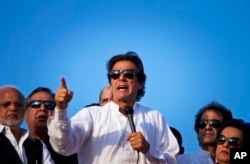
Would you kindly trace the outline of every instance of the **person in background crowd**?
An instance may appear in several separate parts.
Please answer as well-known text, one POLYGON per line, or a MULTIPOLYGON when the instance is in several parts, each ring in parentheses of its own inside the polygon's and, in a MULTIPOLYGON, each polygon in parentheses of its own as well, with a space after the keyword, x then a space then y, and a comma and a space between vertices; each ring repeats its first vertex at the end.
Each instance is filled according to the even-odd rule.
POLYGON ((174 127, 170 127, 170 128, 172 132, 176 138, 179 146, 179 151, 178 155, 183 154, 184 154, 185 149, 184 148, 182 145, 182 136, 180 132, 175 128, 174 127))
POLYGON ((197 134, 197 136, 201 150, 199 152, 180 155, 178 157, 178 164, 214 164, 215 162, 215 151, 217 143, 217 134, 218 130, 222 124, 224 122, 232 119, 232 114, 230 110, 216 101, 213 101, 199 110, 197 114, 195 116, 195 121, 194 128, 197 134))
POLYGON ((108 79, 111 87, 113 97, 112 101, 103 106, 93 106, 79 111, 76 115, 69 119, 67 116, 68 105, 74 93, 68 89, 64 78, 61 79, 61 87, 57 90, 55 98, 56 102, 54 117, 49 118, 48 122, 48 126, 51 144, 57 152, 67 155, 77 152, 78 154, 79 163, 83 164, 96 163, 158 163, 176 164, 176 156, 179 151, 178 144, 163 116, 157 111, 143 106, 137 103, 144 95, 145 91, 145 87, 146 77, 141 59, 133 52, 129 52, 114 56, 107 62, 108 79), (131 133, 130 125, 127 116, 127 112, 131 112, 135 127, 135 131, 131 133))
POLYGON ((38 87, 32 91, 26 99, 26 112, 25 116, 28 127, 30 131, 31 136, 36 139, 44 142, 49 150, 52 158, 56 164, 77 164, 77 154, 74 154, 70 156, 64 156, 57 153, 53 150, 49 142, 49 137, 47 133, 48 131, 47 125, 47 121, 48 117, 52 116, 53 114, 54 109, 56 105, 54 98, 54 95, 49 88, 43 87, 38 87))
POLYGON ((50 156, 50 154, 46 147, 41 141, 35 140, 30 136, 28 131, 20 127, 24 119, 25 111, 25 98, 19 90, 13 86, 4 86, 0 88, 0 164, 16 164, 20 163, 43 164, 52 164, 54 163, 50 156))
POLYGON ((105 87, 101 89, 99 96, 99 103, 93 103, 85 105, 84 108, 94 106, 103 106, 112 100, 112 94, 111 87, 109 86, 105 86, 105 87))
POLYGON ((244 125, 242 121, 242 120, 237 119, 233 119, 233 120, 225 122, 219 130, 218 133, 217 138, 216 157, 217 161, 216 164, 230 164, 230 148, 244 148, 244 150, 245 150, 249 149, 250 143, 249 137, 247 131, 248 130, 244 125))
POLYGON ((100 106, 103 106, 112 100, 112 95, 111 86, 105 86, 101 91, 99 95, 99 102, 100 106))

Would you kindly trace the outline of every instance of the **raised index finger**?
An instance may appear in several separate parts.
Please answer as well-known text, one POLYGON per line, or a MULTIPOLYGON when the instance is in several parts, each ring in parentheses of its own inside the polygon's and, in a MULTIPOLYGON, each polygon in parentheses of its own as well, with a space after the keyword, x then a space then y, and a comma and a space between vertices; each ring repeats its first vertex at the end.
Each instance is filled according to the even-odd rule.
POLYGON ((61 88, 63 88, 67 89, 66 81, 64 77, 62 77, 61 80, 61 88))

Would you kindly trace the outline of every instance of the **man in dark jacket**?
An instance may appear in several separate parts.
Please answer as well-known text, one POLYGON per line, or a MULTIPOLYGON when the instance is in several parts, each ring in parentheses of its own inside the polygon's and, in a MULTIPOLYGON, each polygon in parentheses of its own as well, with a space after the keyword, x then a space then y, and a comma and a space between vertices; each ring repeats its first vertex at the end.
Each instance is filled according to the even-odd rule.
POLYGON ((41 140, 46 144, 48 149, 49 149, 52 159, 54 160, 56 164, 76 164, 78 163, 77 158, 77 154, 74 154, 70 156, 64 156, 57 153, 53 150, 49 142, 49 137, 47 133, 48 129, 47 128, 47 121, 48 117, 52 116, 55 105, 54 96, 50 89, 43 87, 38 87, 30 93, 30 94, 26 99, 26 113, 25 117, 32 137, 36 139, 41 140))

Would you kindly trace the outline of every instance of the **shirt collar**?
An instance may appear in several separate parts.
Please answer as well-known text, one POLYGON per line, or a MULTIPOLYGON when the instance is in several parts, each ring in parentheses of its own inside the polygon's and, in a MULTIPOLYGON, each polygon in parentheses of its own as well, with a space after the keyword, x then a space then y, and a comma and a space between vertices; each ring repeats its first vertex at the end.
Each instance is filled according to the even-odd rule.
MULTIPOLYGON (((25 129, 21 128, 20 131, 22 137, 27 138, 29 137, 29 131, 25 129)), ((11 129, 7 126, 1 125, 0 123, 0 133, 6 132, 6 128, 10 130, 11 129)))
MULTIPOLYGON (((110 102, 109 102, 112 110, 118 111, 119 113, 119 106, 115 103, 112 101, 110 102)), ((133 107, 133 108, 135 114, 136 109, 139 108, 139 104, 135 103, 133 107)))
POLYGON ((5 126, 1 125, 0 126, 0 132, 1 134, 4 130, 5 126))

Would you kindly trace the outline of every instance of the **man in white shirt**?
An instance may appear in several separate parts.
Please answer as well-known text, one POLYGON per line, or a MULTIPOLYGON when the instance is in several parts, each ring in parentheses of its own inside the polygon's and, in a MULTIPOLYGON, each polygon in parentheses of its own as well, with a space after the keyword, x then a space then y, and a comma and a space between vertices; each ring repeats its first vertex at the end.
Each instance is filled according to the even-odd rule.
POLYGON ((129 52, 114 56, 107 62, 108 79, 112 89, 113 100, 104 106, 92 106, 79 111, 76 115, 69 119, 67 116, 67 108, 68 104, 72 98, 73 92, 67 89, 65 78, 62 78, 61 87, 57 90, 55 98, 56 102, 54 117, 48 119, 48 132, 50 136, 50 141, 52 146, 56 151, 65 155, 69 155, 78 152, 78 162, 82 164, 97 163, 155 163, 159 163, 176 164, 176 155, 179 151, 177 142, 168 125, 161 114, 157 111, 140 105, 136 102, 142 98, 145 92, 145 85, 146 77, 142 62, 135 52, 129 52), (133 116, 136 132, 131 133, 130 126, 125 109, 128 106, 132 107, 134 112, 133 116))
POLYGON ((199 110, 199 111, 195 116, 195 123, 194 128, 197 134, 197 136, 201 150, 199 152, 180 155, 178 157, 178 164, 214 164, 216 160, 215 155, 215 151, 217 143, 217 135, 218 129, 222 124, 224 122, 232 119, 232 115, 231 111, 224 106, 220 104, 217 102, 213 101, 199 110))
POLYGON ((25 107, 25 99, 23 95, 19 90, 12 86, 5 86, 0 88, 0 146, 1 144, 0 153, 0 163, 2 164, 19 163, 23 163, 50 164, 55 162, 51 158, 46 146, 41 142, 32 138, 27 130, 20 128, 21 125, 24 119, 25 107))

